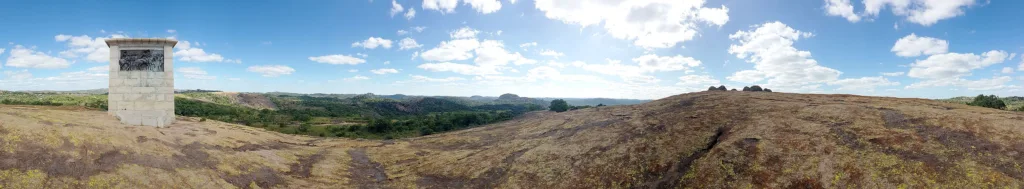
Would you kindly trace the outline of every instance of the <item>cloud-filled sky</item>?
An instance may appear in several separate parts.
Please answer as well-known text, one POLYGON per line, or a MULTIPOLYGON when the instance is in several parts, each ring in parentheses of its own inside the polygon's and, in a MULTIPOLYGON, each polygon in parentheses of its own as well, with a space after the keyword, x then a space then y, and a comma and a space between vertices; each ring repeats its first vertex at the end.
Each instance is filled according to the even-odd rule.
POLYGON ((313 1, 121 1, 40 1, 3 2, 0 12, 4 27, 0 32, 0 90, 72 90, 106 88, 109 50, 103 41, 110 38, 172 38, 180 41, 175 48, 175 86, 179 89, 207 89, 250 92, 359 93, 423 95, 492 96, 509 93, 535 97, 599 97, 653 99, 725 85, 730 88, 757 84, 780 92, 857 94, 861 95, 936 98, 983 94, 1024 95, 1024 42, 1024 27, 1014 21, 1024 17, 1024 2, 975 0, 815 0, 803 1, 769 0, 758 1, 696 0, 392 0, 313 1))

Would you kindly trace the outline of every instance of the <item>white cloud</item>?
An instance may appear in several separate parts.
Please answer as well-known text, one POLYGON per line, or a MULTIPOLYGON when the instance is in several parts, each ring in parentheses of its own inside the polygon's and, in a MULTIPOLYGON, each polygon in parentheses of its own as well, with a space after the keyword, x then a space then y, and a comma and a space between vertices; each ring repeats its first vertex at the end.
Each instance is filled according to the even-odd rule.
POLYGON ((412 29, 418 32, 420 32, 424 31, 427 27, 421 26, 418 26, 414 27, 409 27, 412 29))
POLYGON ((362 53, 361 53, 356 53, 356 55, 361 57, 366 58, 370 55, 362 53))
POLYGON ((392 0, 392 8, 390 9, 390 13, 391 17, 393 17, 398 13, 400 13, 404 11, 404 10, 403 6, 399 4, 394 0, 392 0))
POLYGON ((899 39, 892 48, 891 51, 896 53, 898 56, 907 57, 914 57, 922 55, 928 55, 944 53, 948 52, 948 42, 944 40, 928 37, 919 37, 914 33, 899 39))
MULTIPOLYGON (((442 14, 453 13, 458 4, 459 0, 424 0, 422 6, 423 10, 436 10, 442 13, 442 14)), ((493 13, 501 9, 501 3, 497 0, 462 0, 463 3, 471 6, 475 10, 480 13, 484 14, 488 14, 493 13)))
POLYGON ((12 50, 6 61, 6 66, 20 68, 30 68, 51 69, 68 68, 72 63, 65 59, 51 56, 42 52, 38 52, 20 45, 16 45, 12 50))
POLYGON ((182 68, 178 68, 174 71, 181 74, 182 74, 183 77, 188 79, 205 80, 212 80, 216 79, 216 76, 211 76, 204 70, 198 67, 184 67, 182 68))
POLYGON ((0 49, 0 55, 2 55, 5 51, 7 49, 1 48, 0 49))
POLYGON ((1006 74, 1010 74, 1014 72, 1014 69, 1010 67, 1004 67, 1001 71, 1001 73, 1006 74))
POLYGON ((64 35, 62 34, 54 37, 57 42, 66 42, 69 49, 65 51, 60 52, 61 55, 68 58, 76 58, 84 56, 84 60, 92 62, 100 62, 102 63, 109 62, 109 48, 105 42, 106 39, 117 38, 126 38, 127 36, 117 34, 106 37, 99 37, 93 38, 87 35, 76 36, 64 35))
POLYGON ((383 69, 377 69, 369 71, 375 74, 381 75, 386 74, 392 74, 399 73, 399 71, 395 69, 385 68, 381 68, 383 69))
POLYGON ((283 75, 288 75, 296 71, 292 68, 287 66, 281 65, 260 65, 256 66, 251 66, 246 69, 250 72, 259 73, 265 77, 275 77, 283 75))
POLYGON ((927 80, 909 85, 904 88, 911 89, 934 87, 944 87, 948 86, 959 87, 965 87, 969 90, 992 90, 1015 89, 1021 88, 1020 86, 1012 85, 1006 85, 1007 82, 1011 82, 1013 79, 1008 76, 1002 76, 998 77, 994 77, 990 79, 968 80, 960 78, 947 78, 927 80))
POLYGON ((346 81, 352 81, 367 80, 371 78, 359 75, 358 75, 348 78, 343 79, 346 81))
POLYGON ((469 27, 463 27, 451 32, 450 33, 450 37, 453 39, 471 39, 476 38, 480 31, 473 29, 469 27))
POLYGON ((904 16, 906 20, 915 23, 925 26, 929 26, 941 20, 952 18, 964 14, 964 8, 969 7, 975 4, 977 0, 864 0, 865 9, 864 14, 870 16, 877 16, 881 10, 888 6, 894 15, 900 16, 904 16))
POLYGON ((694 59, 690 57, 684 57, 680 55, 672 56, 659 56, 652 54, 648 54, 635 58, 631 59, 638 64, 639 64, 640 68, 647 72, 669 71, 673 71, 684 70, 701 65, 701 61, 694 59))
POLYGON ((877 87, 888 86, 897 86, 901 84, 898 82, 890 81, 883 77, 880 76, 876 77, 866 77, 851 79, 843 79, 829 82, 828 85, 836 85, 840 86, 835 90, 860 91, 874 91, 877 87))
MULTIPOLYGON (((648 73, 668 71, 672 71, 687 70, 692 67, 699 66, 701 63, 693 58, 680 56, 682 55, 660 57, 652 54, 646 54, 631 60, 638 65, 631 65, 623 64, 618 60, 610 60, 605 64, 589 64, 579 61, 571 62, 573 66, 581 68, 585 70, 607 75, 611 75, 618 76, 628 83, 658 83, 660 80, 653 76, 647 75, 648 73)), ((552 66, 558 66, 557 63, 552 66)))
POLYGON ((88 68, 86 71, 93 72, 108 72, 109 74, 109 65, 104 65, 106 66, 100 66, 88 68))
POLYGON ((417 43, 414 39, 410 38, 407 37, 399 41, 398 46, 399 44, 399 50, 413 49, 422 47, 423 45, 417 43))
POLYGON ((453 13, 455 8, 458 4, 458 0, 424 0, 422 5, 422 9, 425 10, 435 10, 439 11, 444 14, 449 13, 453 13))
POLYGON ((309 60, 320 63, 333 64, 337 65, 340 64, 356 65, 357 64, 365 63, 366 61, 363 59, 358 58, 346 55, 334 54, 336 55, 329 55, 313 57, 308 57, 309 60))
POLYGON ((174 59, 186 62, 218 62, 237 63, 241 63, 241 61, 236 59, 234 60, 230 59, 226 59, 222 56, 218 54, 214 53, 206 53, 203 49, 191 46, 200 46, 198 42, 194 44, 188 41, 180 41, 174 48, 179 50, 174 53, 174 59))
POLYGON ((400 82, 398 83, 419 82, 450 82, 461 81, 465 80, 465 78, 457 77, 437 78, 433 78, 425 76, 419 75, 411 75, 409 76, 413 79, 408 81, 400 82))
POLYGON ((444 62, 440 63, 428 63, 419 65, 418 68, 430 71, 439 72, 453 72, 465 75, 495 75, 500 74, 496 67, 486 66, 488 67, 474 65, 453 63, 449 62, 444 62))
POLYGON ((825 0, 825 7, 827 15, 834 16, 840 16, 845 18, 849 21, 854 23, 860 21, 860 17, 854 11, 854 7, 851 5, 849 0, 825 0))
POLYGON ((166 31, 168 32, 166 33, 176 33, 177 31, 172 29, 170 29, 166 31))
POLYGON ((385 61, 382 63, 386 65, 390 64, 390 61, 385 61))
POLYGON ((938 54, 929 56, 927 59, 919 60, 912 64, 908 76, 916 78, 933 79, 956 78, 971 75, 971 70, 983 68, 994 64, 1001 63, 1010 55, 1004 51, 998 51, 995 50, 984 53, 981 56, 970 53, 966 54, 954 53, 938 54))
POLYGON ((542 50, 540 53, 540 55, 546 56, 550 56, 555 58, 556 59, 557 59, 562 56, 564 56, 564 54, 563 53, 552 50, 542 50))
POLYGON ((714 79, 708 75, 686 75, 678 78, 680 81, 676 84, 679 85, 688 86, 692 87, 713 86, 720 85, 720 80, 714 79))
POLYGON ((355 42, 352 45, 352 47, 362 47, 368 49, 374 49, 378 47, 381 47, 387 49, 391 48, 392 44, 392 41, 390 40, 377 37, 371 37, 363 41, 355 42))
POLYGON ((414 18, 416 14, 416 12, 414 8, 409 8, 407 12, 404 15, 404 17, 408 20, 410 20, 414 18))
POLYGON ((4 71, 5 78, 9 80, 23 80, 32 78, 34 76, 27 70, 23 70, 19 71, 4 71))
POLYGON ((525 51, 526 49, 527 51, 529 47, 533 47, 538 45, 538 43, 536 42, 530 42, 528 43, 524 43, 519 45, 519 47, 523 49, 525 51))
POLYGON ((233 81, 240 81, 243 79, 237 78, 228 78, 228 80, 233 81))
POLYGON ((358 72, 358 70, 356 69, 349 69, 348 72, 353 73, 358 72))
POLYGON ((745 31, 739 31, 729 36, 733 40, 738 41, 738 44, 732 44, 728 51, 741 59, 754 64, 754 70, 746 70, 735 73, 727 78, 733 81, 749 83, 767 79, 767 85, 773 88, 795 89, 836 80, 842 72, 831 68, 820 66, 811 56, 810 52, 796 49, 793 45, 798 39, 813 36, 813 34, 796 30, 780 22, 776 21, 758 25, 753 30, 745 31))
POLYGON ((884 72, 880 74, 883 74, 881 75, 888 76, 900 76, 905 75, 905 72, 884 72))
POLYGON ((488 14, 496 12, 501 9, 502 6, 499 0, 461 0, 465 3, 463 4, 468 4, 474 9, 480 13, 484 14, 488 14))
POLYGON ((396 33, 396 34, 402 36, 400 35, 405 35, 409 33, 408 31, 404 30, 398 30, 396 33))
POLYGON ((507 65, 510 61, 516 65, 531 64, 537 63, 535 60, 527 59, 517 52, 518 53, 510 53, 504 49, 504 45, 501 41, 491 40, 484 40, 479 47, 475 49, 477 57, 474 61, 477 65, 486 66, 502 66, 507 65))
POLYGON ((472 56, 474 55, 469 52, 479 47, 481 43, 475 39, 456 39, 458 40, 444 41, 439 44, 438 47, 423 52, 419 55, 425 60, 443 62, 441 61, 464 60, 474 57, 472 56))
POLYGON ((692 39, 697 35, 699 26, 703 23, 709 25, 722 26, 729 21, 728 10, 725 6, 718 8, 703 7, 705 1, 622 1, 594 0, 538 0, 534 3, 536 8, 544 12, 547 18, 557 20, 571 24, 578 24, 584 27, 592 25, 602 25, 612 37, 632 41, 634 45, 645 48, 668 48, 692 39))

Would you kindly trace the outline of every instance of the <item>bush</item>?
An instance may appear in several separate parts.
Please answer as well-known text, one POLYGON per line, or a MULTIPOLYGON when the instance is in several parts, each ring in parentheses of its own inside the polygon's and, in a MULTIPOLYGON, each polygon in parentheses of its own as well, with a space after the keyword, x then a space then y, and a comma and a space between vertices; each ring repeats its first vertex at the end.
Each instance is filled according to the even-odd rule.
POLYGON ((716 87, 712 86, 710 86, 708 90, 709 91, 715 91, 718 89, 716 87))
POLYGON ((984 107, 998 109, 1004 109, 1006 108, 1006 104, 996 96, 994 95, 984 96, 986 95, 979 95, 972 100, 974 101, 967 103, 969 104, 967 105, 984 107))
POLYGON ((744 86, 743 90, 741 91, 750 91, 750 87, 744 86))
POLYGON ((756 85, 754 85, 750 87, 750 91, 759 92, 764 90, 760 87, 761 86, 756 85))
POLYGON ((771 92, 773 91, 767 88, 766 88, 762 91, 767 92, 771 92))
POLYGON ((570 107, 569 106, 566 101, 565 101, 561 99, 555 99, 557 100, 552 100, 549 106, 551 111, 559 112, 563 112, 569 110, 570 107))
POLYGON ((727 88, 723 85, 722 85, 718 87, 717 90, 722 91, 727 91, 727 88))

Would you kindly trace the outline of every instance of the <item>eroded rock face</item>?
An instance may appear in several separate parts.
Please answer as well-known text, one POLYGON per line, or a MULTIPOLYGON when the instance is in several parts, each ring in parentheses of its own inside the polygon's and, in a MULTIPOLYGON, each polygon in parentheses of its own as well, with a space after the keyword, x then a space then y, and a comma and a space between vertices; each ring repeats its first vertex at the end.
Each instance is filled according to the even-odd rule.
POLYGON ((769 93, 702 92, 679 95, 639 105, 598 107, 564 112, 533 112, 509 121, 471 129, 409 139, 381 141, 307 137, 268 132, 261 129, 212 121, 201 122, 181 117, 171 128, 123 127, 118 121, 95 111, 29 106, 0 106, 0 185, 5 187, 50 188, 159 188, 169 186, 185 186, 197 188, 604 188, 627 187, 662 188, 794 188, 962 188, 974 186, 1020 188, 1024 182, 1024 123, 1024 114, 924 100, 834 95, 812 95, 769 93))

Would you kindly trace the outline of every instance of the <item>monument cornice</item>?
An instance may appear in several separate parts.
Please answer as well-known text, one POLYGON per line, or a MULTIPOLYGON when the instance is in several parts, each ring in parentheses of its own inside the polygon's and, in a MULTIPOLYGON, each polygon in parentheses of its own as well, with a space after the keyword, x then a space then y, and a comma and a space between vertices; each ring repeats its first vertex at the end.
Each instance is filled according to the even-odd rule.
POLYGON ((160 46, 168 45, 172 47, 176 45, 178 41, 174 39, 160 38, 115 38, 111 39, 106 39, 105 41, 108 46, 120 45, 125 44, 135 44, 148 45, 150 44, 160 46))

